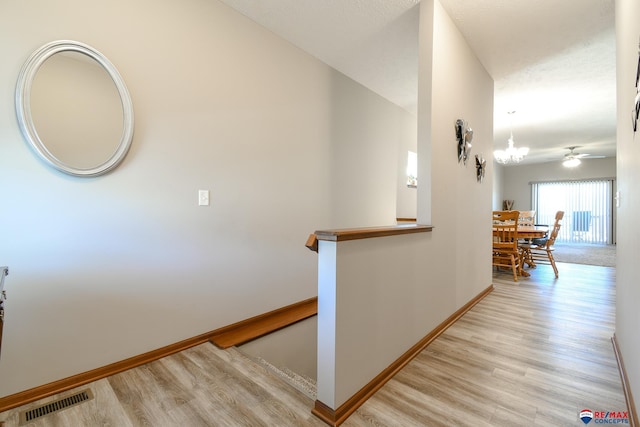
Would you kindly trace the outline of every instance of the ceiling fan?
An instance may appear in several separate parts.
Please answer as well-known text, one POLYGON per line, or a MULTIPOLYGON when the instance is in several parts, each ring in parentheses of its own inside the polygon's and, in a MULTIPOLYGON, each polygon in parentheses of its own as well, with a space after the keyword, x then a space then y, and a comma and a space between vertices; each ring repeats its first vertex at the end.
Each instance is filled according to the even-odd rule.
POLYGON ((563 166, 571 168, 575 167, 581 164, 581 160, 580 159, 588 157, 591 158, 603 158, 606 156, 595 156, 590 154, 584 153, 578 153, 574 151, 576 148, 580 148, 580 146, 570 146, 564 148, 570 151, 564 155, 563 166))

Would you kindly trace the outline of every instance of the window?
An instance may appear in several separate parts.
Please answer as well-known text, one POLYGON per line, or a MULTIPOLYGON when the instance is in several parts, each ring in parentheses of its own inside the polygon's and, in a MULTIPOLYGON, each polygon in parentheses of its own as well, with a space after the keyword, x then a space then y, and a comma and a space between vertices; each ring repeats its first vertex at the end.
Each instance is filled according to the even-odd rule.
POLYGON ((564 216, 557 240, 560 243, 578 243, 613 244, 613 205, 612 200, 613 180, 603 179, 599 180, 568 181, 532 183, 532 206, 536 211, 536 224, 553 224, 556 211, 564 211, 564 216))
POLYGON ((407 186, 413 188, 417 187, 417 175, 418 171, 417 162, 417 152, 408 151, 407 167, 406 171, 407 175, 407 186))

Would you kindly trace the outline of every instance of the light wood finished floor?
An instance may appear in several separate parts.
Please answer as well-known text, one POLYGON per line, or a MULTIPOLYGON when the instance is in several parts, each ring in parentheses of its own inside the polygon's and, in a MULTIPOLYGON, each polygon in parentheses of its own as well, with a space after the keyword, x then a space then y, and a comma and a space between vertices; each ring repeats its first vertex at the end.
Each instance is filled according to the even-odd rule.
MULTIPOLYGON (((555 280, 550 266, 540 266, 516 284, 508 272, 494 274, 495 290, 437 339, 347 420, 343 426, 580 426, 579 411, 586 408, 596 411, 627 411, 611 342, 614 329, 615 268, 568 264, 559 264, 560 278, 555 280)), ((207 343, 141 367, 90 384, 96 399, 37 420, 29 426, 325 426, 310 413, 313 401, 258 364, 254 363, 234 349, 221 350, 207 343)), ((57 396, 0 414, 7 427, 18 426, 18 412, 54 400, 57 396)))

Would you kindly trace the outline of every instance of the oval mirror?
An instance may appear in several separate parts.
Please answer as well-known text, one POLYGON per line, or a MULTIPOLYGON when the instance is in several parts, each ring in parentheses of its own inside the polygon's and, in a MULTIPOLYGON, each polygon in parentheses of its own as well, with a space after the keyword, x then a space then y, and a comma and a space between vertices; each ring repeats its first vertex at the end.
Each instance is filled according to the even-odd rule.
POLYGON ((123 80, 116 69, 100 52, 85 44, 73 41, 54 41, 43 46, 31 55, 21 70, 16 89, 16 109, 19 126, 25 138, 44 161, 61 171, 74 176, 96 176, 109 172, 123 160, 129 150, 133 136, 133 109, 131 99, 123 80))

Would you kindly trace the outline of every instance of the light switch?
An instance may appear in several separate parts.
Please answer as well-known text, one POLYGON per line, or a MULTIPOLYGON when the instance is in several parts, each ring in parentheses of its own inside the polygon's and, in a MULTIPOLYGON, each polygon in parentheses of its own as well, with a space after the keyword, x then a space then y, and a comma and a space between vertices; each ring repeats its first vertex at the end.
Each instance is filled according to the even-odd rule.
POLYGON ((209 194, 209 190, 199 190, 198 195, 198 202, 199 206, 209 206, 210 202, 209 194))

